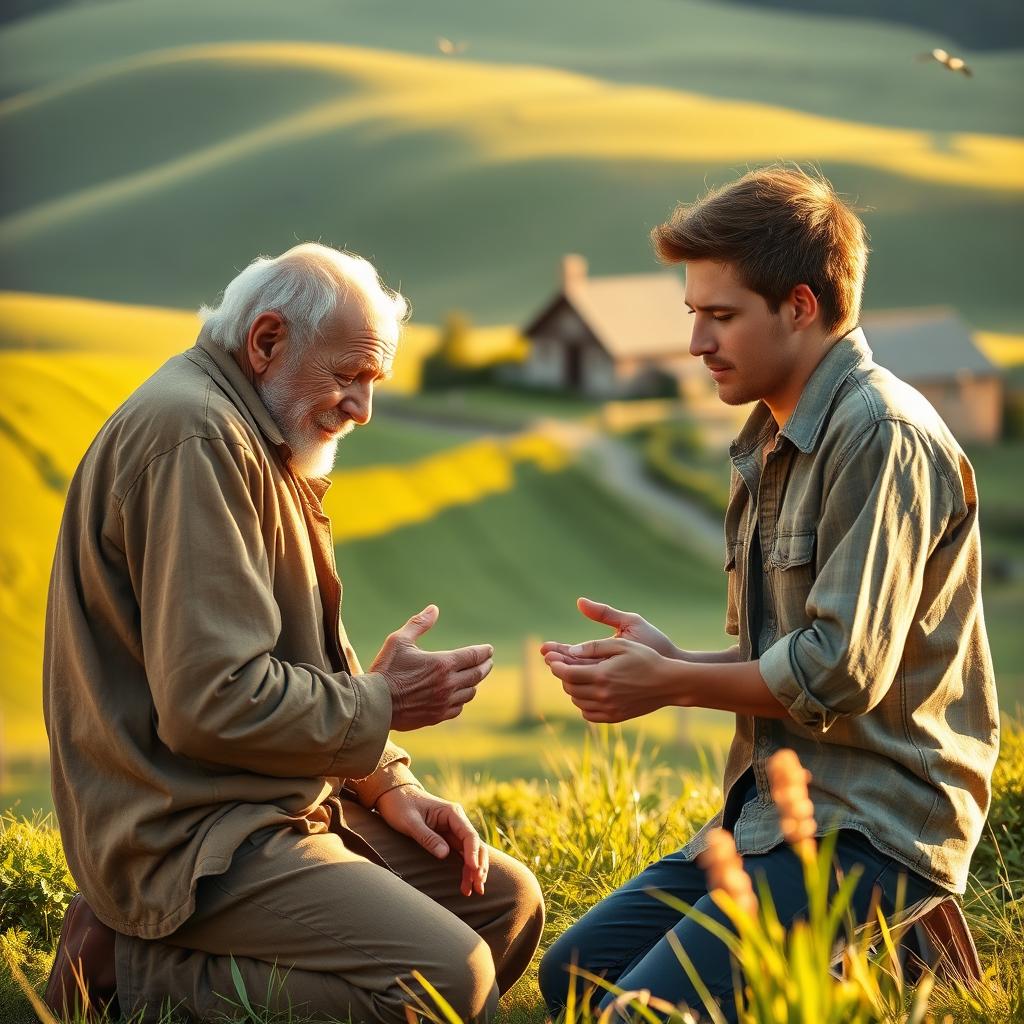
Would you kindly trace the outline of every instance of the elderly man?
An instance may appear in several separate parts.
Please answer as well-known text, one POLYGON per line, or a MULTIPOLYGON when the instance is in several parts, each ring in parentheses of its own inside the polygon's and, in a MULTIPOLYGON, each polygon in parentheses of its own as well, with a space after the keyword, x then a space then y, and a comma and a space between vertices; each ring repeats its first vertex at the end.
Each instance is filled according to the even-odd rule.
POLYGON ((429 726, 458 715, 492 667, 490 645, 431 654, 416 647, 439 613, 430 605, 388 637, 367 673, 362 670, 339 621, 341 590, 322 501, 339 438, 370 419, 373 388, 389 371, 408 306, 364 259, 311 243, 251 264, 228 285, 219 308, 206 309, 199 341, 141 385, 104 425, 72 480, 56 551, 47 613, 44 682, 55 807, 69 864, 81 891, 66 916, 46 1000, 59 1011, 79 997, 73 974, 83 973, 94 1007, 117 999, 122 1012, 156 1015, 167 1002, 202 1020, 238 1000, 234 964, 252 1001, 355 1021, 402 1021, 409 993, 424 993, 411 972, 418 971, 466 1018, 486 1018, 525 968, 539 941, 544 909, 536 880, 521 864, 482 844, 461 808, 424 791, 388 732, 429 726))

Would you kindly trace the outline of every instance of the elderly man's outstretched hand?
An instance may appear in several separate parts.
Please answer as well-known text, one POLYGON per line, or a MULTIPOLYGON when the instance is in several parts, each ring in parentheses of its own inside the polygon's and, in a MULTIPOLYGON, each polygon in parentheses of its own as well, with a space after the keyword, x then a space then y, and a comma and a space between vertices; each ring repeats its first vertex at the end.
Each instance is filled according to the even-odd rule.
POLYGON ((370 669, 384 676, 392 696, 392 729, 403 731, 413 730, 455 718, 475 695, 477 686, 489 673, 492 667, 493 647, 487 644, 465 647, 450 651, 434 652, 423 651, 416 646, 416 641, 436 623, 440 610, 434 605, 430 605, 388 636, 370 669))

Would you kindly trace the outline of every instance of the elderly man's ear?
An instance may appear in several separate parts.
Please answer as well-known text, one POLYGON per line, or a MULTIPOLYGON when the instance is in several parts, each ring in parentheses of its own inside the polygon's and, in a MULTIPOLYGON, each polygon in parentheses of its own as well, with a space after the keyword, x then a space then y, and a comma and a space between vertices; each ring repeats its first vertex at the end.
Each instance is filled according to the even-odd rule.
POLYGON ((274 359, 279 358, 283 355, 283 343, 287 341, 289 333, 287 323, 277 311, 270 310, 259 315, 250 326, 246 342, 245 350, 250 369, 257 376, 261 376, 269 367, 274 359))

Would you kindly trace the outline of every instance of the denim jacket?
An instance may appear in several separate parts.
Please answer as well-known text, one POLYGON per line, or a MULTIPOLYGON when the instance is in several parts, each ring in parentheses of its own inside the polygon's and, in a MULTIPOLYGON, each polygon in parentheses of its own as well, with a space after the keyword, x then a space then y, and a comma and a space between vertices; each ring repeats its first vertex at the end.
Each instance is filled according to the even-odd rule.
MULTIPOLYGON (((990 802, 990 778, 999 745, 995 682, 982 611, 978 500, 972 466, 942 420, 921 394, 873 362, 865 337, 858 328, 832 346, 809 380, 793 414, 780 431, 763 402, 755 408, 730 451, 733 467, 725 530, 728 588, 727 631, 737 637, 742 660, 758 658, 760 673, 789 716, 778 721, 740 715, 726 766, 725 793, 752 767, 758 796, 744 805, 733 829, 738 848, 745 853, 764 852, 782 840, 768 788, 764 762, 777 749, 791 747, 814 776, 810 787, 820 833, 847 827, 863 833, 876 848, 950 891, 962 892, 990 802)), ((720 814, 686 846, 690 856, 704 848, 706 830, 722 821, 720 814)))

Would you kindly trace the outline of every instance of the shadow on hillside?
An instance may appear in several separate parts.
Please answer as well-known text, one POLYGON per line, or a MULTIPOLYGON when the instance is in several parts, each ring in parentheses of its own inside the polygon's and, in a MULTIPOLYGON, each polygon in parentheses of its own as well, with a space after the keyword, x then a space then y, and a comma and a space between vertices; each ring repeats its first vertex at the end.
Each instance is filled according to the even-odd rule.
POLYGON ((977 0, 969 5, 957 0, 907 0, 899 5, 887 0, 730 0, 737 5, 805 13, 882 20, 932 31, 943 40, 976 50, 1010 50, 1024 45, 1024 7, 1016 0, 977 0))

